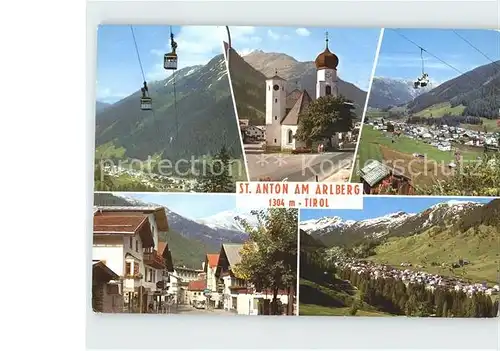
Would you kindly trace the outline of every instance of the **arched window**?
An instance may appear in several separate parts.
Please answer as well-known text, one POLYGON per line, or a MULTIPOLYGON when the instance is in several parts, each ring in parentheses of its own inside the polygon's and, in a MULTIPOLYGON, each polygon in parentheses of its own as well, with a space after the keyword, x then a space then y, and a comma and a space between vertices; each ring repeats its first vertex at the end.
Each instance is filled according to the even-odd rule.
POLYGON ((289 130, 288 133, 288 142, 290 145, 293 141, 293 134, 292 130, 289 130))
POLYGON ((325 92, 327 96, 332 94, 331 86, 329 85, 327 85, 325 89, 325 92))

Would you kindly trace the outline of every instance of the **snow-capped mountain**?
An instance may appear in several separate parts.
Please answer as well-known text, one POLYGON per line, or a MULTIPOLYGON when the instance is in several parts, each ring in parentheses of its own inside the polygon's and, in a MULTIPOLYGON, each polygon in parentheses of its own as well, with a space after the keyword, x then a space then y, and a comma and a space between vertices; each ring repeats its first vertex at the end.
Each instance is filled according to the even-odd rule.
POLYGON ((377 238, 385 236, 405 236, 419 233, 432 227, 438 225, 445 225, 474 209, 483 206, 483 204, 470 201, 459 201, 453 200, 434 205, 419 213, 408 213, 401 211, 374 218, 366 219, 358 221, 348 220, 345 221, 339 217, 325 217, 318 219, 308 220, 300 223, 300 228, 314 237, 319 239, 329 246, 350 243, 357 241, 364 238, 377 238))
MULTIPOLYGON (((164 206, 170 228, 184 237, 188 239, 199 241, 207 245, 209 249, 214 250, 219 249, 222 243, 243 243, 249 235, 241 230, 212 225, 211 226, 185 217, 164 206)), ((94 194, 94 204, 97 206, 134 206, 155 207, 163 205, 145 202, 119 193, 110 194, 99 193, 94 194)))
POLYGON ((254 227, 258 226, 258 222, 257 217, 253 215, 248 211, 227 210, 209 217, 203 218, 198 220, 198 222, 214 229, 225 229, 243 232, 246 231, 237 218, 241 218, 241 219, 246 221, 249 225, 254 227))
POLYGON ((414 81, 403 79, 397 79, 382 77, 374 77, 369 99, 369 107, 376 108, 386 108, 392 106, 397 106, 405 104, 413 100, 418 96, 431 90, 438 85, 432 83, 424 88, 415 89, 413 85, 414 81))

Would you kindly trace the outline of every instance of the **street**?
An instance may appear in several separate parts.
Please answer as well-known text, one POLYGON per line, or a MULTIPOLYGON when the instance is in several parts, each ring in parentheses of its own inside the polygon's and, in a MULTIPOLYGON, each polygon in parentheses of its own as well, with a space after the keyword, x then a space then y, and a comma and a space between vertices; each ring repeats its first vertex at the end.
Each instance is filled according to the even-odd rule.
POLYGON ((227 311, 223 309, 197 309, 194 307, 190 305, 178 305, 177 310, 175 310, 175 308, 171 310, 171 314, 191 314, 196 315, 194 314, 202 315, 200 314, 209 315, 235 315, 235 313, 227 311))
POLYGON ((286 178, 287 181, 316 181, 314 176, 318 175, 319 180, 321 181, 329 177, 351 165, 353 160, 354 152, 330 152, 322 154, 304 154, 300 155, 282 154, 246 154, 247 166, 251 181, 257 181, 268 176, 273 181, 280 181, 286 178))

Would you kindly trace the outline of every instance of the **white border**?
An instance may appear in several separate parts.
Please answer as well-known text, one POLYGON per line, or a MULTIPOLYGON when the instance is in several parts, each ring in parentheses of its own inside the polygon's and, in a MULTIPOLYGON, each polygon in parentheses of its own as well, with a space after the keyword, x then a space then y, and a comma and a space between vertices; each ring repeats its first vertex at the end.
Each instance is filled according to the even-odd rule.
POLYGON ((361 138, 364 123, 367 111, 370 95, 372 87, 373 79, 375 76, 378 63, 379 56, 382 42, 383 42, 384 34, 385 29, 383 27, 380 32, 379 39, 378 41, 371 74, 368 88, 362 115, 360 128, 353 158, 353 163, 349 180, 350 184, 352 181, 352 179, 357 166, 357 155, 361 138))
MULTIPOLYGON (((137 315, 95 315, 90 310, 90 284, 86 284, 87 346, 91 348, 250 348, 346 348, 395 348, 498 349, 498 320, 391 318, 326 318, 316 317, 284 318, 246 317, 230 319, 226 317, 159 316, 137 315)), ((87 8, 87 133, 85 145, 87 171, 83 173, 87 178, 86 199, 79 198, 79 203, 86 202, 86 238, 87 252, 85 265, 86 283, 90 283, 90 260, 92 184, 91 170, 93 165, 94 125, 96 25, 102 23, 143 24, 157 24, 256 25, 303 25, 351 27, 366 27, 491 28, 498 28, 498 3, 494 1, 461 1, 459 5, 448 1, 418 2, 400 1, 366 1, 294 2, 286 5, 286 11, 281 1, 251 2, 184 2, 165 3, 155 2, 90 2, 87 8)), ((43 301, 54 315, 60 310, 73 311, 72 306, 81 302, 62 288, 59 294, 48 288, 52 301, 43 301), (69 294, 68 306, 61 303, 61 294, 69 294)), ((57 179, 50 188, 54 196, 60 191, 61 200, 51 197, 44 223, 54 220, 54 210, 67 202, 67 192, 72 190, 57 179)), ((59 251, 68 250, 73 253, 80 242, 70 247, 67 240, 62 242, 59 251)), ((42 13, 46 26, 50 11, 42 11, 44 1, 38 12, 31 7, 30 13, 42 13)), ((73 235, 66 226, 57 229, 63 238, 73 235)), ((40 322, 37 329, 49 328, 61 331, 52 324, 40 322)), ((26 330, 16 338, 23 341, 31 335, 26 330)), ((69 313, 60 323, 72 325, 69 313)), ((54 31, 39 42, 58 39, 53 36, 54 31)), ((69 339, 63 348, 72 347, 76 339, 69 339)), ((52 16, 58 16, 62 9, 60 4, 52 16)), ((69 279, 74 280, 80 270, 76 269, 69 279)), ((60 150, 61 144, 55 144, 53 154, 60 150)), ((64 46, 60 52, 75 53, 64 46)), ((51 101, 50 90, 46 88, 47 100, 51 101)), ((35 245, 33 255, 39 253, 40 247, 35 245)), ((60 134, 60 128, 54 128, 54 136, 60 134)), ((67 62, 75 62, 73 56, 67 58, 67 62)), ((55 240, 49 240, 45 245, 53 245, 55 240)), ((14 307, 23 304, 25 300, 21 299, 14 307)), ((38 344, 43 338, 32 338, 38 344)), ((25 57, 33 57, 28 50, 25 57)), ((48 222, 45 228, 54 228, 48 222)), ((31 308, 29 314, 38 313, 31 308)), ((66 19, 64 26, 72 23, 66 19)), ((34 290, 28 289, 32 298, 34 290)), ((55 338, 47 338, 54 344, 55 338)), ((38 145, 31 149, 38 150, 38 145)), ((27 61, 24 70, 29 66, 27 61)))
MULTIPOLYGON (((237 125, 240 142, 241 150, 247 178, 246 182, 250 182, 250 177, 248 167, 247 159, 244 146, 243 137, 240 126, 239 116, 236 103, 232 82, 231 75, 229 67, 230 65, 230 60, 228 63, 228 53, 230 56, 231 46, 227 52, 225 49, 224 42, 229 42, 229 38, 223 39, 221 44, 225 62, 229 84, 230 92, 232 99, 234 111, 234 114, 236 118, 237 125)), ((229 27, 229 31, 231 31, 231 27, 229 27)))

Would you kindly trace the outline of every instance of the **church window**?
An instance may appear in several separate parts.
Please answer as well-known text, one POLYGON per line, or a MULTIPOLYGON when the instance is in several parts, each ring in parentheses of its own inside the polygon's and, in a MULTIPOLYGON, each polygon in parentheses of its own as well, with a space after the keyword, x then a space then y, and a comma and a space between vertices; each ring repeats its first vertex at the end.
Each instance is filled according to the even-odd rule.
POLYGON ((293 141, 293 134, 292 130, 289 130, 288 133, 288 142, 290 145, 293 141))
POLYGON ((275 97, 275 103, 279 102, 278 101, 277 97, 276 99, 275 97))
POLYGON ((332 93, 331 86, 329 85, 327 85, 325 89, 326 96, 327 95, 331 95, 332 93))
POLYGON ((278 142, 277 141, 277 139, 274 139, 274 143, 278 142))
POLYGON ((275 116, 275 120, 277 120, 277 116, 275 116))
POLYGON ((269 92, 271 88, 269 85, 268 88, 269 92))

